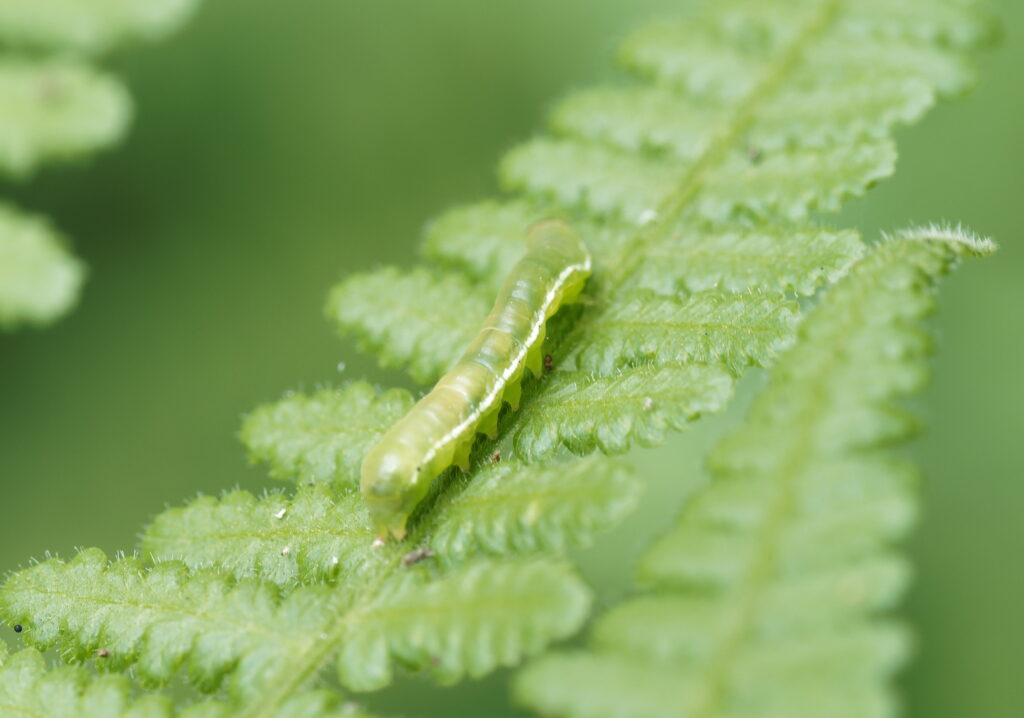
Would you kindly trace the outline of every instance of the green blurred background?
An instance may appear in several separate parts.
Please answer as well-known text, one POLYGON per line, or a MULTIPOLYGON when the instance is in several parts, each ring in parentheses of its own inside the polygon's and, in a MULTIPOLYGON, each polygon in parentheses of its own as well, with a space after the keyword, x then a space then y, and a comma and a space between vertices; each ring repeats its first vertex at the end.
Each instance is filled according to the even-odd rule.
MULTIPOLYGON (((26 187, 0 187, 0 192, 55 218, 90 266, 90 280, 78 310, 52 328, 0 336, 0 482, 5 510, 0 535, 0 569, 13 569, 49 549, 66 555, 79 545, 131 550, 141 525, 165 505, 237 485, 258 488, 272 485, 260 469, 248 467, 235 435, 242 413, 284 391, 365 376, 386 384, 406 383, 399 375, 384 373, 333 336, 320 311, 327 289, 343 273, 391 261, 409 265, 422 223, 448 205, 489 195, 496 189, 492 169, 501 151, 538 130, 546 107, 568 89, 613 76, 612 51, 629 27, 680 4, 669 0, 561 0, 386 2, 307 0, 210 0, 188 28, 169 42, 120 54, 110 63, 127 78, 139 105, 136 125, 128 142, 87 166, 48 170, 26 187)), ((1002 242, 997 258, 967 266, 944 286, 934 385, 921 403, 931 431, 913 449, 926 471, 924 522, 910 546, 919 573, 906 611, 920 637, 917 660, 905 676, 910 715, 916 718, 1013 717, 1024 716, 1024 482, 1022 359, 1024 352, 1024 250, 1017 236, 1024 176, 1024 4, 1000 5, 1006 33, 1002 46, 981 58, 979 88, 967 99, 937 108, 921 125, 901 132, 898 174, 846 210, 840 221, 873 236, 881 229, 934 220, 960 221, 1002 242)), ((583 559, 605 602, 623 587, 628 559, 643 543, 636 527, 667 521, 664 496, 679 497, 694 481, 702 448, 741 413, 737 407, 660 450, 636 458, 655 485, 640 517, 583 559)), ((431 694, 432 710, 422 704, 427 688, 415 679, 372 701, 384 709, 426 715, 479 714, 505 681, 502 676, 431 694)))

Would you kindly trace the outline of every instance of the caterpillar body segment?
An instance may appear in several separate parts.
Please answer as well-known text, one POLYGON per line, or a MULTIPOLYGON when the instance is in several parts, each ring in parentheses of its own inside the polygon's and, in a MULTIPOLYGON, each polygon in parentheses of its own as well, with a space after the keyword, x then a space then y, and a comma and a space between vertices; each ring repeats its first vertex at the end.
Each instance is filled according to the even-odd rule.
POLYGON ((451 464, 468 470, 468 459, 478 432, 496 438, 498 414, 504 402, 516 410, 520 401, 522 377, 527 370, 539 377, 544 369, 543 348, 546 320, 564 304, 576 301, 591 271, 591 256, 578 235, 564 221, 550 220, 535 225, 527 236, 527 251, 508 276, 484 325, 453 368, 367 452, 361 468, 361 489, 381 541, 391 535, 402 539, 409 515, 426 494, 433 480, 451 464))

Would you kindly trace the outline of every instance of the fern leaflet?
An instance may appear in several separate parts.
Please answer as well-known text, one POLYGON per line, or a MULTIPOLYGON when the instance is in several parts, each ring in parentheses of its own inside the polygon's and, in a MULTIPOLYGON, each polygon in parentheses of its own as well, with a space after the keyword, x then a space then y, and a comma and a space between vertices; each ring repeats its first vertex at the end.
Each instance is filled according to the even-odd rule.
MULTIPOLYGON (((98 52, 132 39, 155 38, 176 27, 196 4, 196 0, 4 0, 0 5, 0 159, 0 174, 20 180, 27 178, 42 164, 87 156, 115 144, 126 132, 131 114, 131 100, 121 82, 96 70, 79 55, 98 52)), ((80 264, 50 230, 34 220, 21 218, 14 209, 4 208, 0 210, 0 330, 24 324, 44 324, 57 318, 75 303, 84 275, 80 264)))
POLYGON ((829 292, 800 328, 798 343, 778 361, 770 383, 753 407, 746 423, 711 454, 711 482, 689 501, 677 523, 641 560, 639 572, 646 591, 612 609, 594 627, 590 651, 549 655, 528 667, 518 678, 518 697, 542 714, 585 718, 603 716, 890 716, 890 700, 884 682, 906 657, 904 629, 877 615, 896 602, 907 581, 907 563, 891 549, 915 518, 914 472, 884 448, 912 431, 916 423, 893 402, 922 386, 929 343, 916 325, 934 308, 933 284, 959 257, 989 254, 994 245, 956 231, 928 228, 885 241, 829 292))

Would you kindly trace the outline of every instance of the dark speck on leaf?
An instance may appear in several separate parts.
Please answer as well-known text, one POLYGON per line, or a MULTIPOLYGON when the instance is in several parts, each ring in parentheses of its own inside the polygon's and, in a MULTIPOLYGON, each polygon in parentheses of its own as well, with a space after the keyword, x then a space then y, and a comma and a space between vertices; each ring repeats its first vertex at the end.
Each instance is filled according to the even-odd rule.
POLYGON ((21 633, 23 629, 22 625, 18 624, 17 624, 13 626, 13 630, 17 633, 21 633))
POLYGON ((552 355, 546 354, 543 358, 543 365, 546 372, 550 372, 553 371, 553 359, 552 355))
POLYGON ((417 548, 403 556, 402 561, 402 565, 408 567, 416 564, 426 559, 431 558, 436 554, 433 551, 427 548, 417 548))

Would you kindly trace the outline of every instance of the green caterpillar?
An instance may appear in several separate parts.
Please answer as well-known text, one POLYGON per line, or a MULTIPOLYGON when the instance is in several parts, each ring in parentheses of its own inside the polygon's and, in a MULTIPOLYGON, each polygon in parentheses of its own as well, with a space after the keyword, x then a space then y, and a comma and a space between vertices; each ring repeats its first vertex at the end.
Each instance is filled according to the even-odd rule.
POLYGON ((407 518, 425 495, 432 481, 445 469, 454 464, 465 470, 477 432, 496 438, 498 415, 504 401, 515 411, 520 400, 522 378, 526 368, 539 377, 543 366, 542 350, 546 321, 564 303, 575 302, 591 272, 591 256, 579 237, 564 221, 548 220, 533 226, 527 235, 527 251, 508 276, 483 327, 452 370, 369 450, 361 467, 361 488, 381 542, 390 535, 403 539, 407 518))

